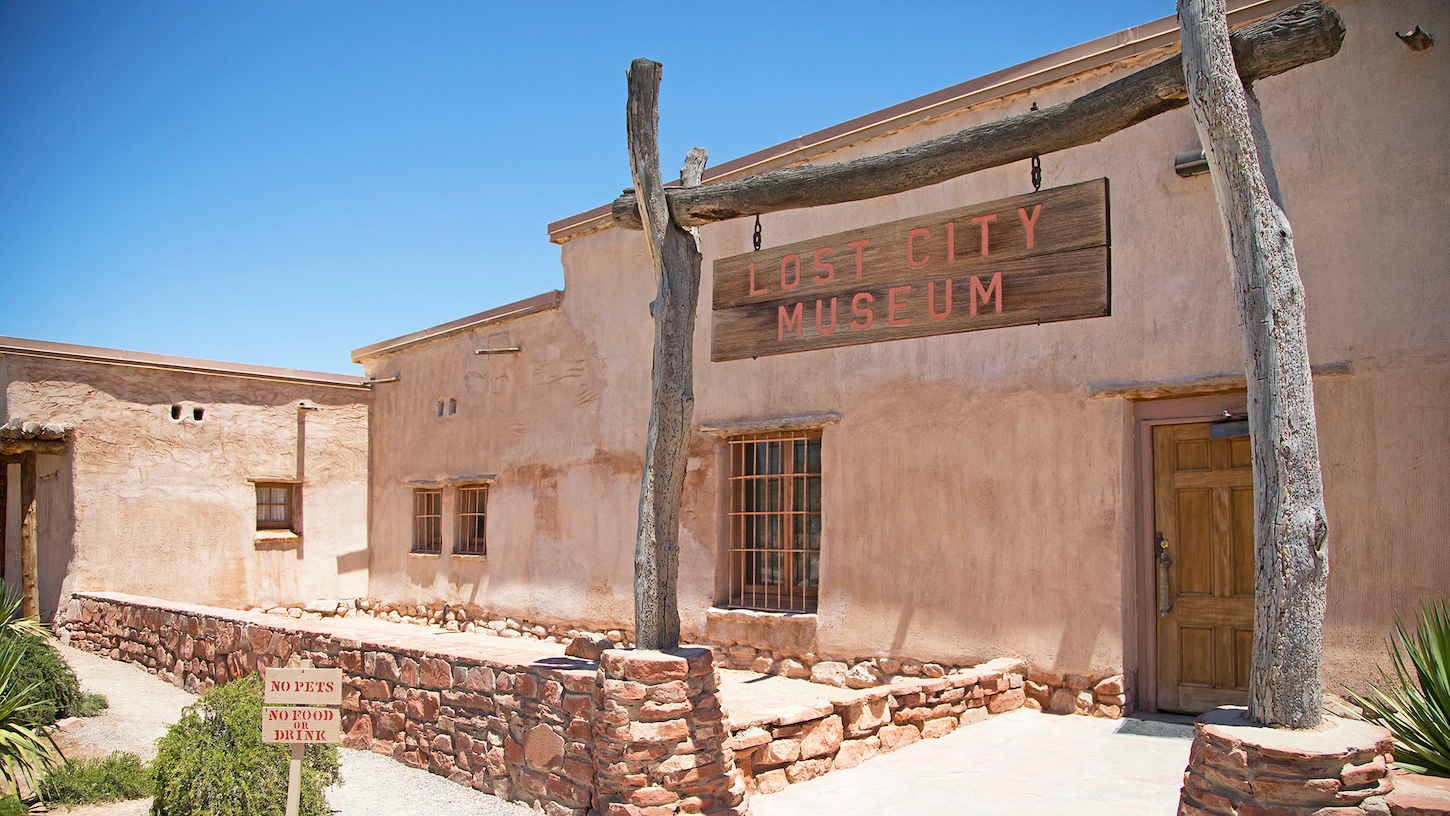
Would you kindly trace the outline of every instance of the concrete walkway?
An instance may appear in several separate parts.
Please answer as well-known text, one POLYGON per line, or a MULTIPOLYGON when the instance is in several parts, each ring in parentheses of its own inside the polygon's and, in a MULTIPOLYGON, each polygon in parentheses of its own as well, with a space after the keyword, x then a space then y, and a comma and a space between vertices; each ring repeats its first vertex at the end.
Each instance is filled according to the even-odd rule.
POLYGON ((1010 712, 867 761, 855 769, 833 771, 817 779, 789 786, 778 794, 751 797, 754 816, 958 814, 965 816, 1118 816, 1174 814, 1192 739, 1192 727, 1186 717, 1180 721, 1129 719, 1119 721, 1044 714, 1024 709, 1010 712))

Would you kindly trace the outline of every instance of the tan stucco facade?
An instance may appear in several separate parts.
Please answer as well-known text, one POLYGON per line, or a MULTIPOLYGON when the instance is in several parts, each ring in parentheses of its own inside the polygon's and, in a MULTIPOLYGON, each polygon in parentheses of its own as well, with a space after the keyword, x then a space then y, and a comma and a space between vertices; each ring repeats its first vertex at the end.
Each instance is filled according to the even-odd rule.
MULTIPOLYGON (((37 519, 41 613, 48 620, 74 591, 113 591, 236 608, 305 602, 318 598, 362 596, 367 589, 366 496, 368 389, 353 378, 4 338, 0 340, 0 384, 5 418, 72 426, 64 455, 38 456, 37 519), (275 481, 295 490, 289 529, 258 532, 256 481, 275 481)), ((19 576, 18 478, 10 478, 6 571, 7 584, 19 576)))
MULTIPOLYGON (((823 430, 823 539, 813 652, 824 655, 909 657, 961 664, 1012 654, 1042 669, 1102 675, 1151 672, 1151 513, 1144 522, 1141 453, 1147 417, 1200 417, 1206 403, 1185 399, 1242 392, 1243 347, 1221 223, 1208 175, 1179 178, 1173 157, 1199 148, 1191 115, 1181 108, 1094 144, 1043 157, 1044 188, 1106 177, 1111 183, 1112 316, 716 363, 710 362, 711 261, 750 250, 752 220, 705 225, 699 232, 705 260, 695 346, 695 426, 830 413, 841 417, 823 430)), ((1443 161, 1450 118, 1450 51, 1410 52, 1393 34, 1408 25, 1450 32, 1450 7, 1426 2, 1338 2, 1349 31, 1341 54, 1257 85, 1304 278, 1332 549, 1325 645, 1327 689, 1371 675, 1395 616, 1450 587, 1445 517, 1450 499, 1450 174, 1443 161)), ((371 448, 371 594, 386 600, 467 602, 532 620, 624 625, 632 620, 632 561, 649 404, 654 282, 642 233, 608 226, 559 235, 566 286, 557 303, 522 314, 505 310, 355 353, 371 377, 400 381, 375 387, 371 448), (450 491, 444 487, 444 553, 411 555, 412 486, 490 476, 487 557, 450 556, 450 491)), ((679 601, 686 634, 719 639, 707 610, 724 600, 727 471, 724 442, 697 430, 691 442, 681 529, 679 601)), ((772 246, 1031 191, 1026 161, 900 195, 763 217, 764 242, 772 246)), ((1158 51, 967 107, 808 159, 827 164, 886 151, 1007 115, 1068 100, 1164 55, 1158 51)))

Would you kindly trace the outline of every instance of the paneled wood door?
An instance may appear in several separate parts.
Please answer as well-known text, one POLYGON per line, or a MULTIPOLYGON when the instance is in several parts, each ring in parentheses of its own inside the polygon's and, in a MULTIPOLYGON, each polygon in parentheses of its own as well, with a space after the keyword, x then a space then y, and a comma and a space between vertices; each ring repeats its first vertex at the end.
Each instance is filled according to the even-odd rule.
POLYGON ((1255 593, 1253 480, 1249 437, 1210 439, 1210 423, 1154 426, 1153 453, 1158 608, 1157 701, 1160 710, 1200 713, 1220 705, 1246 704, 1252 651, 1255 593), (1172 563, 1165 568, 1160 559, 1165 552, 1172 563))

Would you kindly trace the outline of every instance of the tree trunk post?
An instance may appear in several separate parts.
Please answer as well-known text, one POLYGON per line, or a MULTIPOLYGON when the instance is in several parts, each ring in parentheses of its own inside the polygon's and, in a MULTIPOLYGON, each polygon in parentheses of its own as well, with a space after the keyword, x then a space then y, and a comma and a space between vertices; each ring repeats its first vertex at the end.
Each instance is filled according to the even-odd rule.
POLYGON ((1322 629, 1328 573, 1327 528, 1305 324, 1304 289, 1297 269, 1291 231, 1273 178, 1268 146, 1257 104, 1235 71, 1223 0, 1178 0, 1184 73, 1197 130, 1207 156, 1227 238, 1244 335, 1255 496, 1256 595, 1254 643, 1248 709, 1250 719, 1258 724, 1310 730, 1320 725, 1322 629))
POLYGON ((22 616, 39 618, 37 522, 36 515, 37 455, 34 451, 26 451, 21 454, 20 464, 21 474, 20 491, 21 513, 21 534, 20 567, 22 606, 22 616))
MULTIPOLYGON (((655 327, 652 379, 652 402, 640 499, 635 561, 635 646, 641 649, 666 650, 678 647, 680 626, 677 598, 679 512, 681 506, 694 402, 692 361, 694 326, 699 294, 701 259, 695 236, 675 224, 668 211, 659 166, 657 137, 658 94, 663 66, 647 59, 635 59, 628 72, 627 132, 632 177, 659 292, 651 306, 655 327)), ((683 175, 687 183, 698 183, 705 161, 704 150, 691 150, 683 175)))

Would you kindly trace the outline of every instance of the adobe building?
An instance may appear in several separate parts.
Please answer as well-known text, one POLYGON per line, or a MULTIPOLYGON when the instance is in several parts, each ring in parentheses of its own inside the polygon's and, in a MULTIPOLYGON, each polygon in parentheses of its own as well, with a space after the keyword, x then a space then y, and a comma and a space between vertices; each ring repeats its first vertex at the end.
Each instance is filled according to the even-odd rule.
MULTIPOLYGON (((705 263, 695 339, 694 419, 681 525, 679 600, 685 639, 718 644, 732 661, 792 673, 873 658, 889 672, 925 662, 962 666, 1005 655, 1027 659, 1040 690, 1124 674, 1136 708, 1198 711, 1245 697, 1253 619, 1252 482, 1245 412, 1244 342, 1211 178, 1193 167, 1200 146, 1189 109, 1180 108, 1089 145, 1042 157, 1042 191, 1034 191, 1026 161, 893 196, 762 216, 763 248, 752 251, 752 218, 705 225, 698 230, 705 263)), ((607 205, 549 225, 564 265, 565 289, 354 351, 376 385, 370 443, 370 594, 390 602, 467 604, 528 621, 626 629, 632 620, 632 566, 650 398, 655 283, 643 233, 614 226, 607 205)), ((1331 570, 1324 646, 1326 691, 1372 676, 1395 618, 1450 587, 1446 510, 1450 505, 1450 178, 1443 160, 1450 130, 1450 51, 1409 49, 1395 34, 1415 27, 1450 37, 1450 6, 1429 0, 1337 2, 1349 31, 1339 55, 1257 83, 1304 282, 1330 534, 1331 570)), ((1012 67, 706 170, 706 184, 800 163, 836 163, 892 150, 1084 94, 1173 54, 1179 37, 1170 17, 1012 67)), ((1231 25, 1265 17, 1288 2, 1231 2, 1231 25)))
POLYGON ((237 608, 305 602, 316 598, 364 595, 367 587, 366 499, 368 387, 357 377, 200 360, 0 336, 0 494, 3 498, 5 585, 34 595, 42 620, 50 621, 74 591, 101 590, 237 608), (33 558, 21 556, 27 526, 34 530, 33 558), (34 512, 28 521, 25 506, 32 495, 34 512))

